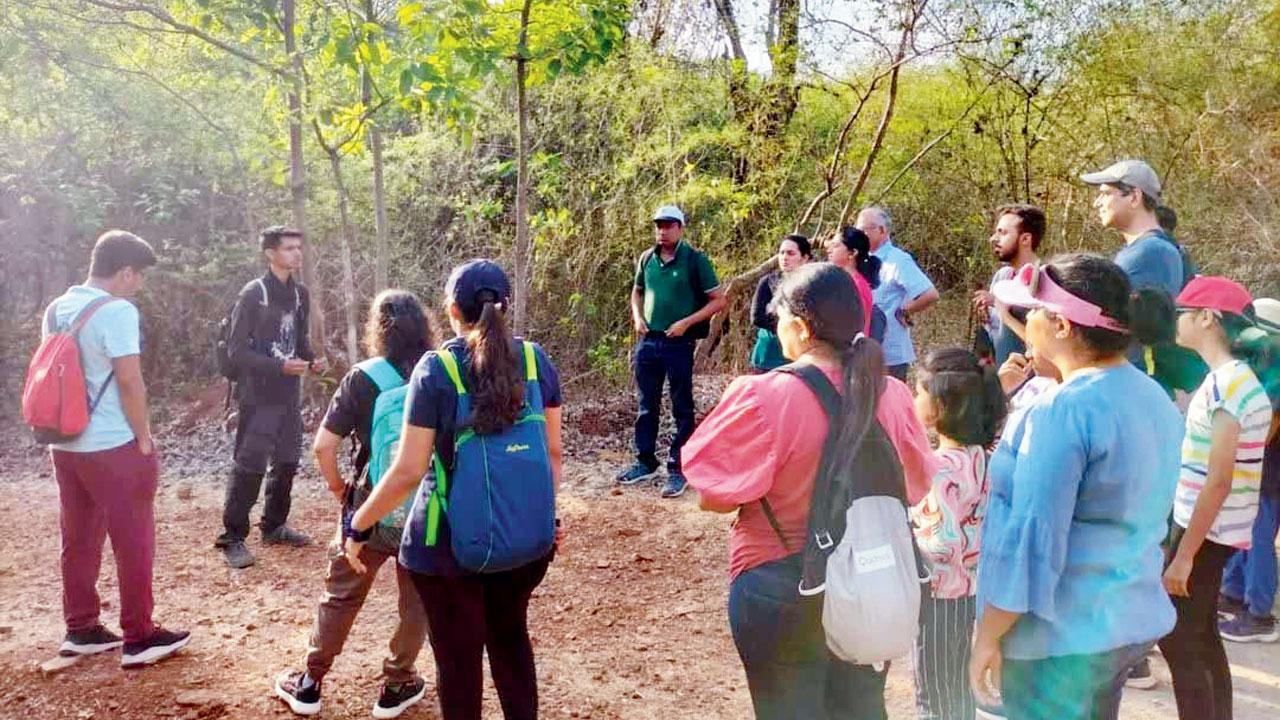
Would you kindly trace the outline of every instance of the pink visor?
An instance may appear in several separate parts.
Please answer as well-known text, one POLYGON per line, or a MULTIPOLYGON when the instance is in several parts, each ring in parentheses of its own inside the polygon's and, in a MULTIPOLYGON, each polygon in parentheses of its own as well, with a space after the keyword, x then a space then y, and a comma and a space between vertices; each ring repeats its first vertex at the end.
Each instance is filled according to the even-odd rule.
POLYGON ((1072 294, 1057 284, 1040 265, 1029 264, 1023 266, 1012 279, 1001 281, 992 286, 992 292, 998 301, 1012 307, 1041 308, 1065 318, 1075 325, 1101 328, 1128 335, 1129 329, 1117 321, 1105 315, 1101 308, 1072 294))

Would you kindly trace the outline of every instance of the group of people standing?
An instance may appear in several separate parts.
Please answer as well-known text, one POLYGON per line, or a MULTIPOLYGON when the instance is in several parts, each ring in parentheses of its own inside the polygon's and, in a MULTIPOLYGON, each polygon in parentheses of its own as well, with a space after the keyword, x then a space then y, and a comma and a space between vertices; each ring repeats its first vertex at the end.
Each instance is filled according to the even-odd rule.
MULTIPOLYGON (((1147 655, 1158 644, 1170 667, 1182 720, 1231 718, 1231 675, 1220 638, 1274 641, 1275 547, 1280 464, 1276 409, 1280 404, 1280 306, 1223 277, 1197 276, 1169 230, 1158 177, 1144 162, 1124 161, 1082 179, 1096 188, 1099 219, 1127 239, 1114 260, 1081 253, 1039 262, 1046 217, 1032 205, 997 209, 990 243, 1002 269, 973 299, 986 336, 973 347, 934 348, 917 362, 910 326, 940 295, 909 253, 894 243, 889 212, 873 206, 824 243, 827 262, 814 262, 814 243, 798 234, 779 241, 777 273, 760 280, 753 302, 752 374, 737 378, 696 429, 692 379, 695 343, 727 302, 711 261, 684 240, 685 216, 673 205, 654 213, 654 245, 639 256, 630 295, 637 399, 635 462, 615 477, 629 486, 659 478, 658 440, 663 386, 668 386, 674 420, 661 495, 673 499, 692 485, 704 510, 737 514, 729 539, 728 620, 758 718, 883 718, 887 662, 861 666, 838 658, 826 643, 823 597, 798 590, 811 544, 826 552, 839 538, 811 537, 814 486, 872 442, 892 459, 883 469, 908 509, 924 585, 914 652, 917 705, 921 718, 1116 718, 1124 684, 1143 683, 1147 655), (816 394, 799 370, 820 374, 839 394, 838 408, 816 394)), ((454 338, 440 344, 428 306, 408 291, 384 290, 370 304, 364 345, 369 357, 343 376, 313 442, 316 464, 343 517, 302 668, 281 673, 271 689, 295 714, 319 714, 323 684, 382 565, 394 558, 400 602, 374 717, 397 717, 427 694, 415 660, 430 640, 440 705, 445 720, 480 718, 485 654, 507 720, 537 718, 538 686, 526 612, 562 537, 559 519, 546 517, 547 543, 519 562, 477 570, 455 542, 460 459, 482 441, 530 423, 533 442, 505 444, 505 453, 535 453, 553 499, 561 474, 561 390, 556 367, 539 345, 513 337, 505 319, 513 289, 499 265, 477 259, 454 268, 444 291, 445 312, 454 338), (338 453, 345 438, 354 439, 352 474, 344 478, 338 453)), ((135 668, 166 659, 188 643, 190 634, 161 629, 150 618, 157 467, 141 374, 139 312, 129 301, 157 256, 145 240, 113 230, 95 244, 88 280, 50 303, 43 332, 75 328, 93 408, 87 432, 52 449, 61 502, 65 655, 89 655, 124 647, 122 665, 135 668), (105 535, 112 536, 120 577, 122 639, 101 625, 96 583, 105 535)), ((312 540, 286 524, 302 438, 300 378, 327 368, 307 337, 308 292, 293 277, 304 252, 301 232, 277 225, 259 239, 269 272, 243 286, 229 318, 224 351, 237 379, 238 425, 218 547, 233 569, 257 562, 248 548, 249 515, 266 479, 261 542, 302 547, 312 540)), ((893 567, 880 555, 865 559, 868 574, 893 567)), ((510 472, 485 484, 528 480, 510 472)))

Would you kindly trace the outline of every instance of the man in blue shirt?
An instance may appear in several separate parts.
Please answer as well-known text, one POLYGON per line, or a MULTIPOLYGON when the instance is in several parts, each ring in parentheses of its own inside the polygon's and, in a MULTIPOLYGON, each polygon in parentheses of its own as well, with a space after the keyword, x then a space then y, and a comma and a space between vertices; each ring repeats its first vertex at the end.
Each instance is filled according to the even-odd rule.
POLYGON ((940 295, 930 280, 918 266, 911 254, 893 244, 891 234, 892 228, 891 219, 887 211, 880 207, 871 206, 863 209, 858 216, 855 226, 869 237, 871 253, 881 260, 880 282, 873 292, 874 303, 884 314, 887 321, 882 344, 887 370, 893 376, 905 381, 908 369, 916 357, 911 337, 912 318, 937 302, 940 295))
MULTIPOLYGON (((1002 264, 993 277, 991 285, 1013 278, 1024 265, 1039 263, 1038 251, 1046 229, 1046 216, 1040 208, 1024 204, 1012 204, 999 207, 995 213, 995 225, 989 241, 996 257, 1002 264)), ((1007 309, 997 307, 993 294, 988 290, 980 290, 974 293, 973 304, 979 315, 986 318, 985 326, 993 345, 996 367, 1001 366, 1012 353, 1025 353, 1024 324, 1008 313, 1007 309)))
POLYGON ((1103 225, 1117 230, 1125 237, 1126 245, 1115 255, 1114 260, 1128 276, 1134 289, 1153 285, 1166 290, 1175 298, 1185 284, 1182 253, 1171 235, 1161 227, 1156 210, 1160 207, 1161 183, 1153 169, 1142 160, 1122 160, 1100 171, 1081 175, 1082 182, 1098 188, 1098 195, 1093 204, 1103 225))

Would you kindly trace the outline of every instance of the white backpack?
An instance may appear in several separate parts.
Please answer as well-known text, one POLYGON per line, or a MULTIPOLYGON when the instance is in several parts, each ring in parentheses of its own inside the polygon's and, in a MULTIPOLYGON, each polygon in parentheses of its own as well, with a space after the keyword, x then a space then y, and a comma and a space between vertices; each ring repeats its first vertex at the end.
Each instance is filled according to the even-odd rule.
MULTIPOLYGON (((841 464, 834 444, 839 436, 840 396, 823 373, 810 365, 789 365, 777 370, 800 377, 819 399, 828 415, 830 428, 813 493, 799 592, 804 595, 824 594, 823 621, 827 646, 839 659, 856 664, 877 664, 903 657, 911 652, 918 634, 921 586, 929 581, 909 524, 902 468, 895 448, 875 418, 852 458, 841 464)), ((762 500, 765 515, 787 545, 767 500, 762 500)))

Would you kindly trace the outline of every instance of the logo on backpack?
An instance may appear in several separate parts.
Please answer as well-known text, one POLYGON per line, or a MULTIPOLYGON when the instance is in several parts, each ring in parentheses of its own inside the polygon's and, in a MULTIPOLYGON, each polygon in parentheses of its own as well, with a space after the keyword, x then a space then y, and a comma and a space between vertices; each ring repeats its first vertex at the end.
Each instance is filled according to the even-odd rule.
POLYGON ((458 392, 453 467, 446 469, 437 456, 433 459, 436 480, 426 507, 426 545, 437 544, 441 514, 448 520, 452 553, 460 566, 472 572, 491 573, 515 569, 548 555, 555 540, 555 492, 547 441, 544 411, 534 347, 530 342, 521 342, 526 377, 525 402, 514 424, 498 433, 483 435, 470 430, 471 399, 455 356, 447 349, 435 354, 458 392))
POLYGON ((90 418, 114 377, 114 372, 109 374, 93 399, 89 399, 77 335, 97 310, 118 298, 108 296, 95 299, 82 309, 71 326, 66 331, 56 331, 56 302, 50 305, 44 317, 45 336, 30 362, 22 394, 22 409, 24 421, 31 427, 37 443, 44 444, 69 442, 84 432, 88 425, 90 418))

